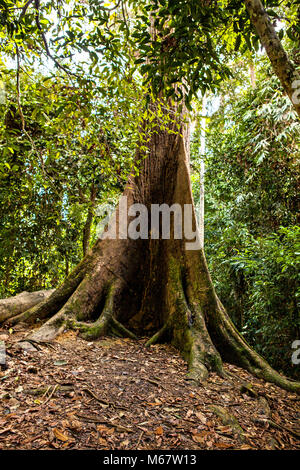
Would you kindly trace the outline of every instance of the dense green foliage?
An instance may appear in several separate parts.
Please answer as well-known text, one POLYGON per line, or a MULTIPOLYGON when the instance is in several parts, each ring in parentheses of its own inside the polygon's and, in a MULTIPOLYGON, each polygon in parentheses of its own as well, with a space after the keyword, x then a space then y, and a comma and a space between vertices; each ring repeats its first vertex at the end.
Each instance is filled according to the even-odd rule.
MULTIPOLYGON (((144 147, 154 117, 166 118, 157 105, 156 116, 148 105, 160 91, 171 99, 182 100, 184 88, 188 107, 198 109, 199 90, 211 96, 213 92, 220 97, 220 106, 208 122, 206 164, 206 251, 217 291, 244 337, 276 367, 296 376, 290 361, 292 341, 299 338, 300 326, 297 305, 299 298, 298 274, 299 232, 297 225, 297 189, 299 182, 299 123, 261 51, 258 37, 251 24, 243 1, 177 0, 122 0, 113 2, 97 0, 0 0, 0 297, 13 295, 19 292, 57 286, 83 256, 86 247, 96 238, 97 206, 117 199, 124 186, 129 171, 138 172, 132 165, 136 146, 144 147), (256 83, 250 86, 249 67, 256 73, 256 83)), ((279 36, 288 48, 295 65, 299 65, 299 1, 263 1, 274 21, 280 21, 279 36)), ((192 148, 193 180, 195 199, 199 197, 199 118, 192 148)))
MULTIPOLYGON (((207 135, 206 174, 206 247, 211 272, 218 292, 236 324, 247 340, 277 368, 296 374, 297 368, 292 366, 290 359, 292 342, 299 337, 300 329, 299 306, 299 295, 300 230, 297 224, 299 169, 299 144, 300 126, 289 102, 278 90, 278 81, 269 74, 267 67, 261 68, 257 74, 256 88, 249 87, 232 88, 228 82, 224 88, 223 103, 210 120, 207 135)), ((194 185, 196 196, 200 186, 194 176, 194 185)), ((238 80, 239 75, 233 79, 238 80)))

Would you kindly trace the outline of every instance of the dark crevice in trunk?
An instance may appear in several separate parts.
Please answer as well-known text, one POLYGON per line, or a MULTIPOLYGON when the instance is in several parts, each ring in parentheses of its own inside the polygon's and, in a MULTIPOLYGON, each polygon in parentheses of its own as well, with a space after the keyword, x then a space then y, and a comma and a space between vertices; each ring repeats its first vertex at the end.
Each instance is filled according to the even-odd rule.
POLYGON ((98 303, 94 309, 89 316, 88 321, 93 322, 99 319, 104 309, 107 298, 107 297, 109 291, 109 287, 108 286, 104 286, 102 291, 101 294, 102 294, 100 299, 98 303))

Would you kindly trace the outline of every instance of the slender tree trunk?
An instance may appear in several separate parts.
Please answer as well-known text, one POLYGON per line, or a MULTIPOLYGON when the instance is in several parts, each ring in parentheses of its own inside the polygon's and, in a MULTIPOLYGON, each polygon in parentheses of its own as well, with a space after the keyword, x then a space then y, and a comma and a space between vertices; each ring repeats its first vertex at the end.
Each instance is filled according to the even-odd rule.
POLYGON ((202 109, 201 130, 201 137, 200 141, 201 141, 200 151, 201 155, 200 170, 200 189, 199 212, 199 221, 200 243, 200 247, 204 249, 205 231, 205 163, 204 158, 206 147, 206 133, 205 135, 206 127, 206 97, 204 94, 202 101, 202 109))
MULTIPOLYGON (((124 192, 129 208, 129 221, 121 215, 124 202, 122 198, 103 239, 99 239, 94 246, 61 286, 46 300, 22 314, 10 319, 11 324, 21 321, 34 322, 37 318, 48 320, 29 336, 36 341, 50 341, 67 327, 77 329, 88 339, 94 339, 107 334, 135 337, 141 335, 150 337, 148 345, 165 341, 171 342, 181 353, 188 363, 190 379, 197 382, 205 380, 210 370, 224 376, 223 359, 245 368, 254 374, 289 390, 300 392, 300 384, 290 381, 276 373, 261 357, 250 348, 235 328, 215 292, 208 269, 203 249, 199 249, 199 237, 191 188, 189 164, 189 131, 185 113, 175 116, 179 109, 169 107, 169 111, 164 111, 169 123, 163 130, 158 117, 156 132, 152 132, 148 147, 148 156, 138 150, 136 161, 141 162, 139 175, 130 177, 124 192), (153 208, 153 204, 166 204, 170 207, 176 204, 183 210, 190 210, 189 222, 196 235, 179 238, 174 237, 174 230, 177 226, 175 214, 171 216, 170 239, 164 239, 163 234, 153 231, 141 232, 141 237, 136 240, 127 236, 128 228, 138 220, 134 217, 146 207, 146 222, 153 208), (119 235, 113 240, 114 227, 119 235)), ((164 109, 169 106, 166 102, 164 109)))
POLYGON ((31 292, 23 292, 13 297, 6 299, 0 300, 0 322, 3 322, 31 308, 50 296, 54 291, 54 289, 50 290, 45 290, 29 293, 31 292))
POLYGON ((287 54, 283 47, 274 27, 269 17, 260 0, 244 0, 251 21, 265 49, 273 67, 274 72, 278 77, 283 87, 294 106, 294 107, 300 117, 300 75, 297 71, 292 63, 289 59, 287 54))

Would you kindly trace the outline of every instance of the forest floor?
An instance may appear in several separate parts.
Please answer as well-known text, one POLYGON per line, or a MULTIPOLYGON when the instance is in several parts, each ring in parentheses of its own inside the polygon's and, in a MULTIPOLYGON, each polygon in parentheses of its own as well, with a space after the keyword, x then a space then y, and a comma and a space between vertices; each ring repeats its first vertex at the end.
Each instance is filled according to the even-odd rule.
POLYGON ((73 332, 66 332, 53 343, 26 350, 20 349, 17 342, 25 335, 26 331, 19 326, 12 332, 0 329, 0 339, 7 344, 7 369, 0 371, 0 449, 78 449, 129 450, 262 449, 299 449, 300 425, 299 397, 255 378, 246 372, 228 364, 225 369, 235 375, 225 380, 212 373, 205 386, 193 386, 186 378, 186 364, 171 346, 161 345, 145 348, 145 340, 135 341, 124 339, 104 338, 95 342, 87 342, 81 339, 73 332), (254 388, 247 389, 250 382, 254 388))

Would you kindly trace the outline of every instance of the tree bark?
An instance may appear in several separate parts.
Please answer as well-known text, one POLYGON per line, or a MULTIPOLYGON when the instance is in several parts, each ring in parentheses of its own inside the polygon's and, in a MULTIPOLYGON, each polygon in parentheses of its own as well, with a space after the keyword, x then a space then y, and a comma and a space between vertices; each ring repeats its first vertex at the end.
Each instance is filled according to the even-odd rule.
POLYGON ((243 367, 255 375, 300 394, 300 384, 288 380, 277 373, 249 346, 238 333, 217 296, 209 273, 203 249, 188 245, 192 241, 185 238, 178 239, 174 236, 175 216, 171 216, 170 239, 163 239, 161 232, 156 239, 153 231, 149 237, 134 239, 127 236, 128 226, 134 219, 133 204, 141 204, 151 213, 152 204, 177 204, 183 209, 189 208, 195 237, 199 241, 190 180, 189 159, 189 131, 185 113, 165 103, 164 116, 169 124, 162 126, 160 116, 148 144, 148 156, 138 149, 135 163, 141 162, 138 175, 130 176, 123 195, 128 197, 129 219, 125 224, 121 214, 122 199, 108 227, 104 238, 99 240, 65 281, 50 297, 31 309, 11 319, 9 323, 14 324, 19 321, 34 322, 37 318, 48 320, 30 335, 30 339, 41 342, 53 340, 66 327, 79 330, 87 340, 110 334, 135 338, 139 335, 150 337, 148 345, 166 341, 171 342, 188 362, 189 372, 188 378, 198 383, 206 379, 210 371, 215 371, 224 377, 223 360, 243 367), (114 221, 119 235, 115 240, 111 236, 114 231, 114 221))
POLYGON ((300 116, 300 74, 289 59, 287 54, 283 47, 269 16, 263 6, 260 0, 244 0, 252 25, 253 25, 270 60, 275 73, 278 77, 283 87, 290 99, 299 116, 300 116))

